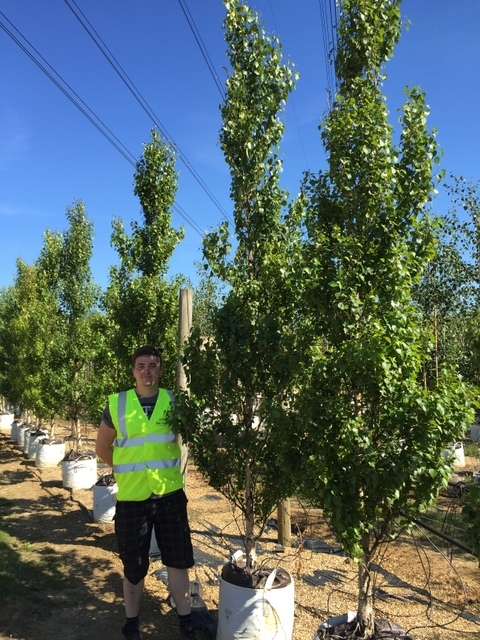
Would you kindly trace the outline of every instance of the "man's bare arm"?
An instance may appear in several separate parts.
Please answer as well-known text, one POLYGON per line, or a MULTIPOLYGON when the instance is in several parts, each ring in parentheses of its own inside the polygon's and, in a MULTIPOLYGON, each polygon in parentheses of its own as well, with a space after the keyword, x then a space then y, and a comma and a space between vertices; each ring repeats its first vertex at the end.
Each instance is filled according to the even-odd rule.
POLYGON ((110 427, 103 421, 102 421, 98 430, 95 450, 98 457, 111 467, 113 468, 113 451, 112 447, 116 434, 116 430, 110 427))

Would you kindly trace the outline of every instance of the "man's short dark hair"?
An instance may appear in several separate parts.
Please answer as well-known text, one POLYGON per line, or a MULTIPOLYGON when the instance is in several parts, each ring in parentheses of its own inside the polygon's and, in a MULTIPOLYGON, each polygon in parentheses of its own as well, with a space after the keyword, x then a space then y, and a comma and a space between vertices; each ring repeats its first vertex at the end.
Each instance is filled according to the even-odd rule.
POLYGON ((158 348, 153 345, 146 345, 137 348, 132 355, 132 366, 135 367, 136 361, 139 357, 146 356, 153 356, 157 358, 162 365, 162 349, 158 348))

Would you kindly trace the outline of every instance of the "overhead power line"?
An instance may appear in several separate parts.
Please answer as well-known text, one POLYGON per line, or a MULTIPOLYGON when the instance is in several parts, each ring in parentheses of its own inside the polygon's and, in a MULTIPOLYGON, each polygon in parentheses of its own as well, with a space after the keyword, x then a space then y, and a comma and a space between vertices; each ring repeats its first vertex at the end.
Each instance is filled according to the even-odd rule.
MULTIPOLYGON (((137 159, 107 126, 46 60, 40 53, 0 10, 0 14, 23 40, 23 43, 0 19, 0 26, 4 31, 57 87, 125 159, 136 169, 137 159)), ((173 208, 202 238, 205 234, 194 219, 178 205, 174 204, 173 208)))
POLYGON ((124 157, 124 158, 135 166, 136 158, 119 140, 103 122, 93 111, 55 70, 29 41, 21 33, 5 15, 0 10, 1 15, 30 48, 30 51, 14 34, 3 22, 0 22, 0 26, 7 34, 41 70, 81 112, 97 129, 124 157))
POLYGON ((184 0, 178 0, 178 1, 199 48, 210 72, 222 99, 224 99, 224 94, 223 87, 220 83, 218 73, 217 73, 198 29, 186 3, 184 0))
POLYGON ((319 5, 321 26, 326 71, 329 108, 331 108, 332 104, 338 85, 335 70, 335 63, 337 44, 338 5, 341 0, 318 0, 319 5))
POLYGON ((179 157, 186 167, 226 220, 232 224, 232 221, 221 204, 208 186, 204 181, 177 144, 175 143, 173 138, 161 122, 133 82, 112 53, 74 0, 63 0, 69 8, 96 45, 122 81, 167 141, 173 145, 179 157), (76 11, 73 7, 72 4, 76 6, 76 11))

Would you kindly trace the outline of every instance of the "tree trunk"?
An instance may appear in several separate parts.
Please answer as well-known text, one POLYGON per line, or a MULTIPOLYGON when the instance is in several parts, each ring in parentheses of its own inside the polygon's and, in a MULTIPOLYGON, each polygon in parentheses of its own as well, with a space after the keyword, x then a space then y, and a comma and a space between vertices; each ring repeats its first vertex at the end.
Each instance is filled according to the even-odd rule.
POLYGON ((80 446, 80 429, 79 418, 80 417, 76 416, 71 419, 71 437, 75 440, 77 448, 77 452, 79 450, 80 446))
POLYGON ((54 439, 55 431, 55 416, 53 413, 50 417, 49 424, 50 422, 50 436, 53 440, 54 439))
POLYGON ((364 533, 361 542, 364 553, 362 561, 359 567, 359 583, 357 621, 357 635, 361 638, 367 639, 373 636, 374 632, 373 584, 370 569, 371 560, 370 537, 368 533, 364 533))
POLYGON ((250 569, 255 569, 256 565, 255 532, 254 534, 254 489, 252 477, 250 461, 247 461, 246 467, 245 490, 245 550, 247 561, 247 567, 250 569))

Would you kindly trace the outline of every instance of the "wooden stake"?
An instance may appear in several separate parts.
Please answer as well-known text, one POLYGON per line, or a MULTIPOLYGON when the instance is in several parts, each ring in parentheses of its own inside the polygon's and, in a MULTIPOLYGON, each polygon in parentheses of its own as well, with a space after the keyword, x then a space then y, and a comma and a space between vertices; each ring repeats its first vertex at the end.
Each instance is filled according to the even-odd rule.
POLYGON ((277 508, 278 530, 278 543, 285 547, 291 547, 291 520, 290 499, 289 498, 279 503, 277 508))
MULTIPOLYGON (((185 372, 182 364, 183 350, 184 343, 188 338, 190 334, 192 325, 192 309, 193 291, 190 289, 181 289, 179 297, 179 313, 178 336, 178 351, 176 377, 176 390, 187 390, 188 388, 185 372)), ((188 451, 188 447, 183 444, 181 436, 178 433, 177 438, 181 451, 181 467, 185 487, 187 482, 188 451)))

